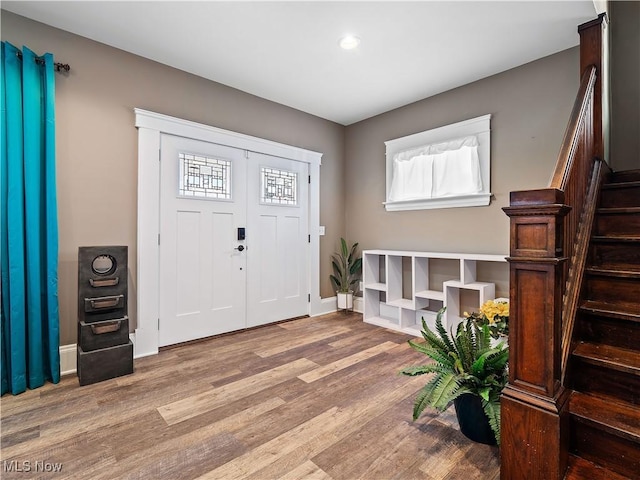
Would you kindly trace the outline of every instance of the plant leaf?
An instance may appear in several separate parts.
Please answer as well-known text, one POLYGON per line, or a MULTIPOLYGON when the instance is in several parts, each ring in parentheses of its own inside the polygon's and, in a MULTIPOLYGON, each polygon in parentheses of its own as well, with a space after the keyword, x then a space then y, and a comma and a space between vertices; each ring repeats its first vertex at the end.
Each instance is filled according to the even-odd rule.
POLYGON ((341 250, 343 258, 346 259, 348 258, 348 249, 347 244, 344 238, 341 238, 341 250))
POLYGON ((433 390, 429 402, 431 406, 441 411, 444 411, 448 407, 452 400, 454 392, 459 389, 458 379, 455 374, 443 374, 439 375, 439 380, 433 390))
POLYGON ((362 263, 362 258, 357 258, 351 265, 350 269, 350 273, 353 275, 357 274, 360 271, 362 263))
POLYGON ((484 387, 478 390, 478 395, 487 402, 490 401, 489 395, 490 393, 490 387, 484 387))
POLYGON ((457 351, 454 345, 451 341, 448 333, 442 324, 442 316, 447 308, 444 307, 438 311, 436 318, 436 331, 438 332, 439 336, 443 343, 446 347, 448 351, 457 351))
POLYGON ((493 432, 499 447, 501 439, 500 434, 500 430, 501 418, 500 405, 499 401, 487 401, 483 399, 482 402, 483 410, 489 421, 489 424, 493 432))
POLYGON ((433 365, 424 365, 422 366, 414 366, 403 369, 400 373, 406 375, 411 376, 415 376, 433 372, 433 365))
POLYGON ((348 257, 348 263, 351 264, 357 248, 358 247, 358 243, 357 242, 353 244, 350 250, 348 257))
POLYGON ((438 377, 434 377, 431 381, 426 384, 419 392, 415 399, 413 413, 413 420, 415 421, 429 404, 429 398, 434 387, 435 382, 438 377))

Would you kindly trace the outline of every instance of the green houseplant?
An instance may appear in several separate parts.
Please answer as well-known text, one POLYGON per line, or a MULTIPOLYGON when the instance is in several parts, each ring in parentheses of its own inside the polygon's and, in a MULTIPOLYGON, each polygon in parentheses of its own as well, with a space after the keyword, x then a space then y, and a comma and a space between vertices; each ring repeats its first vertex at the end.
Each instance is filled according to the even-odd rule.
POLYGON ((362 266, 362 259, 358 254, 357 250, 358 246, 357 242, 352 244, 350 248, 344 238, 340 238, 340 250, 332 255, 332 265, 334 273, 329 276, 336 290, 338 304, 338 308, 345 309, 352 309, 354 288, 358 283, 362 266))
POLYGON ((450 335, 442 325, 443 308, 437 314, 435 332, 428 328, 423 318, 422 336, 425 342, 408 341, 412 348, 428 356, 433 362, 425 365, 406 368, 401 373, 412 376, 433 373, 435 374, 421 390, 415 400, 413 418, 417 419, 428 405, 443 412, 453 401, 462 433, 473 440, 485 443, 500 443, 500 394, 507 382, 508 347, 501 342, 494 347, 490 346, 491 335, 488 325, 479 325, 469 318, 462 321, 457 327, 456 332, 450 335), (480 409, 480 422, 477 414, 469 410, 473 408, 480 409), (471 421, 469 415, 476 415, 471 421))

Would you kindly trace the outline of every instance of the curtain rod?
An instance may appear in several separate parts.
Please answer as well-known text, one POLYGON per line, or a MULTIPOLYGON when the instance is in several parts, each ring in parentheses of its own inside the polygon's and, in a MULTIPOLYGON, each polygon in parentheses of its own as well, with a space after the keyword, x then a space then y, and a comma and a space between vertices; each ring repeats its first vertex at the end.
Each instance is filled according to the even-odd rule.
MULTIPOLYGON (((63 70, 66 72, 70 72, 70 65, 68 64, 64 64, 59 62, 55 62, 54 65, 56 72, 59 72, 63 70)), ((40 58, 36 58, 35 61, 39 64, 44 64, 44 60, 40 58)), ((17 56, 22 59, 23 56, 22 53, 18 51, 17 56)))

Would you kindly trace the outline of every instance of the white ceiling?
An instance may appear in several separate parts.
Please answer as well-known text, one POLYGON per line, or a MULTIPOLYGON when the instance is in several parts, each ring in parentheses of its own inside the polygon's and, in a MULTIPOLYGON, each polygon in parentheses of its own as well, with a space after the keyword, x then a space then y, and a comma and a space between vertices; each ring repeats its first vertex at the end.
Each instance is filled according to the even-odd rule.
MULTIPOLYGON (((448 2, 425 1, 331 2, 217 2, 60 2, 56 1, 30 2, 2 1, 2 8, 33 19, 294 108, 346 125, 474 81, 574 46, 578 44, 577 25, 596 17, 593 0, 565 2, 546 1, 448 2), (355 33, 363 41, 357 50, 345 51, 338 47, 338 40, 344 33, 355 33)), ((73 59, 59 58, 73 67, 73 59)))

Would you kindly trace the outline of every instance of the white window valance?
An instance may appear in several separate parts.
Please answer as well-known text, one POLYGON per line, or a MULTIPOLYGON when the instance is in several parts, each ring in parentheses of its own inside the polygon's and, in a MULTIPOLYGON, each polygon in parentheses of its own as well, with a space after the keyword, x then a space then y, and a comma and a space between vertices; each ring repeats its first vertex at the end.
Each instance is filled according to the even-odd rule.
POLYGON ((478 155, 478 139, 474 136, 466 136, 452 141, 429 145, 398 153, 393 156, 393 178, 388 200, 392 202, 458 195, 476 194, 482 192, 482 183, 480 165, 478 155))
POLYGON ((387 150, 387 198, 385 204, 386 210, 401 210, 488 205, 490 197, 489 182, 490 165, 489 160, 490 144, 490 114, 485 116, 386 142, 387 150))

